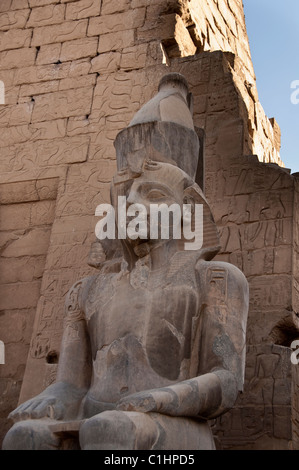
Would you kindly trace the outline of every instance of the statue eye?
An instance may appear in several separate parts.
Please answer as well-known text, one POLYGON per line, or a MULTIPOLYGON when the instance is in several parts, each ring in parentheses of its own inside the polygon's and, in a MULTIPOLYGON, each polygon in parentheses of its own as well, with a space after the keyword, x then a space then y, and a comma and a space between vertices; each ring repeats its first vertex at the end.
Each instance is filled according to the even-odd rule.
POLYGON ((147 197, 149 197, 151 199, 159 199, 167 197, 165 196, 167 195, 163 192, 155 189, 156 190, 151 190, 147 193, 147 197))

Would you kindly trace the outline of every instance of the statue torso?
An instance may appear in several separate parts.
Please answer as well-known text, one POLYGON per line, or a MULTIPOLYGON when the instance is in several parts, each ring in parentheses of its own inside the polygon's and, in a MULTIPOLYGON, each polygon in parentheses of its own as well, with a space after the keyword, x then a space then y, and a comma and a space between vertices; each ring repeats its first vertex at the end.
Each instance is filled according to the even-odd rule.
POLYGON ((88 290, 88 295, 84 307, 90 337, 93 360, 93 381, 88 395, 93 400, 108 404, 115 403, 123 396, 143 390, 161 387, 190 378, 190 362, 193 337, 198 318, 201 301, 196 279, 195 262, 192 257, 176 254, 170 263, 161 270, 153 272, 141 262, 131 273, 109 274, 100 274, 95 277, 88 290))

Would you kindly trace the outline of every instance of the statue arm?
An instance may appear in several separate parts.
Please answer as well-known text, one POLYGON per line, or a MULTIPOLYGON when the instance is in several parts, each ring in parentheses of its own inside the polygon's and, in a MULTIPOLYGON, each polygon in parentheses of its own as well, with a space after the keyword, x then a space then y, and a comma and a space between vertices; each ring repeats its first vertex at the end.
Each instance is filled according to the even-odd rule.
POLYGON ((224 413, 233 407, 238 396, 238 392, 242 390, 244 378, 246 338, 246 327, 248 308, 248 284, 242 273, 235 267, 222 263, 209 263, 209 269, 204 264, 199 271, 199 284, 206 294, 205 302, 198 318, 197 332, 192 347, 191 370, 190 379, 167 387, 142 392, 123 398, 118 405, 119 409, 126 411, 156 412, 173 416, 197 417, 204 419, 212 419, 224 413))
POLYGON ((91 364, 90 345, 85 318, 82 306, 82 295, 86 286, 88 279, 77 282, 70 290, 67 296, 65 306, 66 314, 57 375, 56 382, 45 389, 42 393, 20 405, 8 416, 15 421, 19 421, 27 419, 38 419, 47 417, 58 420, 76 419, 81 402, 88 389, 91 378, 91 364))
POLYGON ((90 340, 87 328, 84 311, 84 297, 85 291, 88 291, 88 284, 89 278, 74 284, 67 295, 65 305, 65 317, 64 330, 61 344, 61 348, 56 382, 68 383, 78 390, 86 390, 90 387, 91 373, 91 353, 90 340))

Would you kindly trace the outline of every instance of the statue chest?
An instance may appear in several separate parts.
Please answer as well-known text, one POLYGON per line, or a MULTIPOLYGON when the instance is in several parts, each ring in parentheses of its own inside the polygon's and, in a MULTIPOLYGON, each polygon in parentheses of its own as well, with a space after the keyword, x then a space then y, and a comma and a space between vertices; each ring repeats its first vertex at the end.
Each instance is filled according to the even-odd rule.
POLYGON ((89 309, 89 318, 88 322, 94 356, 99 355, 99 351, 110 350, 120 357, 123 362, 126 357, 131 361, 141 361, 143 365, 147 364, 157 374, 170 380, 176 380, 180 374, 182 362, 190 360, 192 340, 192 327, 199 311, 199 297, 198 292, 193 286, 178 282, 174 283, 163 283, 155 288, 138 286, 128 276, 115 283, 109 294, 102 291, 101 300, 97 299, 89 309))

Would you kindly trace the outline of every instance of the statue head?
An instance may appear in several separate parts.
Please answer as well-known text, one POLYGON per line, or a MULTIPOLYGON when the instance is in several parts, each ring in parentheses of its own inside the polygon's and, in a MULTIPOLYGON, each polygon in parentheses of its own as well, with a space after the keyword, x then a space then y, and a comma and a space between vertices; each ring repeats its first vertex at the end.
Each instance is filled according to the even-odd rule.
POLYGON ((199 139, 194 129, 192 113, 192 97, 185 78, 179 74, 175 73, 164 76, 160 82, 158 94, 146 104, 140 110, 134 117, 129 126, 118 134, 114 143, 116 150, 118 171, 113 181, 111 189, 111 198, 116 214, 116 220, 119 221, 119 197, 125 198, 126 210, 137 205, 142 206, 145 210, 139 237, 130 236, 129 231, 133 217, 137 217, 135 213, 128 211, 126 220, 127 236, 124 244, 128 250, 140 256, 164 240, 161 234, 162 228, 158 218, 154 224, 151 217, 151 206, 164 205, 169 208, 175 205, 178 210, 177 214, 169 211, 169 238, 165 237, 165 243, 175 241, 178 252, 186 248, 186 239, 182 229, 186 215, 185 206, 188 206, 190 219, 191 229, 196 230, 196 209, 200 204, 203 209, 203 230, 204 240, 201 249, 213 254, 206 256, 212 258, 219 249, 218 233, 208 204, 200 188, 195 182, 199 161, 199 139), (156 231, 157 237, 153 237, 153 227, 156 231), (176 237, 179 232, 181 237, 176 237))
POLYGON ((134 252, 137 257, 141 257, 150 252, 153 248, 162 244, 175 243, 177 251, 190 250, 202 251, 206 259, 211 259, 219 250, 219 241, 218 234, 211 211, 203 193, 199 187, 190 176, 178 167, 168 163, 161 162, 145 161, 142 170, 134 179, 129 171, 115 177, 112 184, 111 196, 116 216, 116 221, 120 221, 119 212, 119 196, 125 199, 125 206, 121 209, 126 210, 126 238, 125 243, 127 250, 134 252), (198 245, 201 232, 203 239, 202 244, 198 245), (136 225, 138 221, 138 236, 136 236, 136 225), (201 208, 200 213, 197 208, 201 208))

